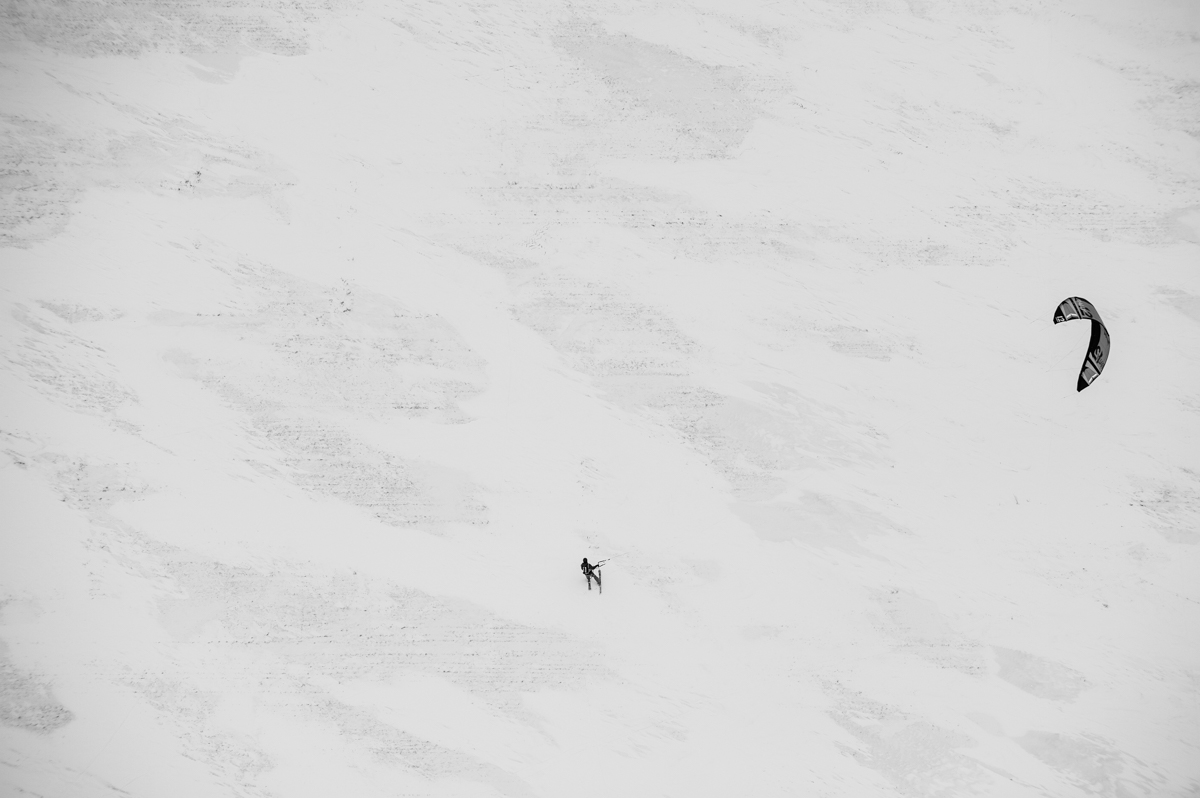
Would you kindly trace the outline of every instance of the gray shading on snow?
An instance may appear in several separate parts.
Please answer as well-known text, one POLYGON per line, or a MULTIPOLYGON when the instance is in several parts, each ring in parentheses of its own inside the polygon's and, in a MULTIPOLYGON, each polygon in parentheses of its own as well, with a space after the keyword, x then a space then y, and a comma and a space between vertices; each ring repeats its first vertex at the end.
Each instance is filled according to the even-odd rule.
POLYGON ((65 228, 69 215, 69 204, 81 190, 76 178, 68 173, 75 151, 83 147, 83 142, 76 140, 64 141, 64 136, 56 126, 45 122, 6 115, 2 115, 3 130, 0 134, 0 209, 0 246, 28 246, 32 243, 53 237, 65 228))
POLYGON ((1078 787, 1090 794, 1113 798, 1131 798, 1136 795, 1159 795, 1164 786, 1161 774, 1151 773, 1143 762, 1112 747, 1110 742, 1094 735, 1075 736, 1034 730, 1014 739, 1024 749, 1042 762, 1060 772, 1078 787))
MULTIPOLYGON (((1200 206, 1193 205, 1168 213, 1165 222, 1167 229, 1177 239, 1195 244, 1200 244, 1200 206)), ((1200 137, 1200 131, 1196 134, 1200 137)))
POLYGON ((987 668, 984 645, 963 635, 955 630, 951 621, 938 608, 936 603, 905 590, 893 588, 886 591, 876 591, 873 598, 882 611, 884 620, 882 630, 895 641, 898 650, 911 653, 941 668, 951 669, 970 675, 981 675, 987 668))
MULTIPOLYGON (((676 562, 670 562, 644 555, 635 548, 625 551, 618 569, 609 569, 610 574, 619 573, 622 580, 627 579, 632 583, 651 591, 661 602, 664 609, 670 613, 679 612, 683 607, 679 592, 680 588, 686 586, 695 586, 711 581, 703 572, 676 562)), ((605 583, 612 591, 614 577, 610 576, 605 583)))
POLYGON ((73 324, 114 320, 120 318, 124 315, 122 311, 112 310, 107 311, 76 303, 41 301, 40 305, 68 323, 73 324))
MULTIPOLYGON (((733 66, 707 64, 667 47, 576 18, 556 26, 552 21, 554 50, 537 61, 521 59, 505 68, 505 74, 520 73, 531 83, 560 85, 556 101, 522 109, 519 116, 489 121, 491 138, 506 155, 495 172, 480 173, 474 194, 490 208, 485 216, 443 208, 432 209, 427 218, 444 231, 440 237, 448 245, 486 259, 530 258, 550 265, 559 245, 570 242, 573 226, 613 225, 633 231, 647 241, 700 260, 780 260, 779 247, 789 248, 795 223, 775 219, 731 220, 685 193, 664 190, 610 174, 598 164, 607 158, 713 159, 727 157, 747 135, 768 99, 779 94, 778 78, 751 75, 733 66), (532 171, 520 167, 525 161, 546 162, 547 168, 532 171)), ((490 28, 481 26, 467 35, 491 37, 490 28)), ((530 42, 531 52, 539 53, 540 41, 530 42)))
POLYGON ((273 157, 235 142, 222 143, 193 122, 119 104, 105 97, 87 97, 54 85, 65 105, 100 104, 109 113, 135 122, 137 133, 67 127, 0 113, 0 229, 0 246, 27 247, 54 237, 65 229, 74 205, 89 187, 135 188, 162 196, 185 198, 232 197, 260 197, 284 217, 287 208, 273 196, 292 179, 273 157))
POLYGON ((1083 674, 1065 666, 1025 652, 993 646, 993 651, 999 664, 998 676, 1031 695, 1051 700, 1071 702, 1077 698, 1087 684, 1083 674))
POLYGON ((719 580, 722 570, 720 563, 716 561, 686 558, 682 561, 690 568, 693 573, 701 579, 707 582, 715 582, 719 580))
POLYGON ((287 204, 277 195, 293 183, 293 176, 272 156, 234 142, 228 142, 217 145, 201 130, 167 121, 157 137, 124 142, 118 151, 123 159, 135 163, 149 191, 189 199, 201 199, 213 197, 236 198, 256 197, 265 202, 280 218, 287 219, 289 215, 287 204))
MULTIPOLYGON (((183 645, 208 647, 219 680, 236 684, 248 678, 245 664, 255 663, 254 681, 275 710, 315 724, 335 724, 341 735, 362 745, 378 761, 407 768, 431 779, 453 776, 491 785, 504 795, 532 795, 526 783, 499 767, 459 750, 439 745, 383 721, 367 709, 339 702, 314 685, 328 679, 342 685, 362 680, 384 681, 406 672, 417 672, 447 680, 481 699, 496 712, 530 725, 538 721, 523 707, 522 695, 544 689, 573 689, 607 673, 590 647, 555 631, 514 624, 473 605, 347 575, 309 574, 279 567, 267 570, 228 565, 165 545, 143 541, 159 572, 175 585, 175 596, 159 599, 160 620, 183 645)), ((225 737, 202 736, 194 744, 223 767, 266 768, 262 758, 225 737)), ((168 689, 177 699, 169 709, 178 716, 205 712, 205 698, 180 685, 168 689)))
MULTIPOLYGON (((702 262, 756 261, 779 266, 811 262, 814 256, 803 244, 803 232, 796 223, 757 213, 736 220, 698 204, 691 197, 599 173, 591 163, 560 165, 551 176, 534 179, 519 173, 499 173, 504 178, 477 189, 476 195, 490 206, 489 220, 493 225, 481 236, 479 224, 453 213, 430 214, 430 219, 445 229, 446 243, 483 262, 500 265, 508 272, 515 261, 527 266, 553 265, 546 251, 560 244, 569 244, 573 226, 612 225, 632 232, 648 244, 702 262), (554 220, 554 228, 546 228, 547 219, 554 220)), ((547 142, 546 147, 562 146, 557 142, 547 142)))
MULTIPOLYGON (((532 793, 518 778, 467 753, 435 744, 326 696, 314 682, 384 681, 409 671, 447 680, 482 700, 494 712, 525 724, 537 724, 537 718, 523 707, 523 695, 539 690, 575 689, 608 674, 593 647, 557 632, 513 623, 465 601, 434 596, 390 583, 276 563, 252 567, 230 564, 152 539, 111 516, 110 507, 146 492, 129 465, 89 462, 42 454, 35 463, 50 469, 66 504, 86 514, 92 527, 92 548, 115 561, 127 572, 156 585, 158 620, 173 642, 166 646, 187 652, 189 666, 144 672, 129 668, 116 677, 160 714, 189 756, 252 795, 267 794, 255 784, 274 764, 249 736, 229 732, 215 715, 223 689, 256 692, 276 711, 319 725, 334 723, 345 736, 360 742, 380 761, 408 768, 430 779, 452 776, 489 784, 505 795, 524 796, 532 793), (205 687, 199 687, 193 668, 202 667, 205 687)), ((54 718, 54 704, 28 679, 15 680, 21 691, 15 710, 24 720, 54 718)))
POLYGON ((606 673, 591 647, 556 631, 515 624, 470 603, 353 576, 300 572, 280 566, 260 569, 221 563, 174 547, 146 541, 141 544, 157 562, 156 569, 178 586, 176 594, 159 601, 163 619, 177 634, 234 652, 256 650, 276 660, 284 672, 289 663, 302 665, 308 679, 324 676, 343 682, 359 679, 386 679, 400 672, 415 671, 446 679, 505 713, 525 718, 520 694, 545 689, 571 689, 606 673))
POLYGON ((50 733, 71 722, 74 717, 73 713, 56 700, 50 686, 35 675, 18 669, 9 658, 7 644, 0 640, 0 724, 42 734, 50 733))
POLYGON ((820 331, 834 351, 852 356, 885 361, 890 360, 896 348, 889 342, 868 329, 847 325, 833 325, 820 331))
POLYGON ((899 355, 910 354, 918 350, 915 341, 910 337, 890 333, 879 326, 870 327, 857 324, 820 322, 800 317, 786 311, 763 317, 759 323, 773 334, 766 345, 778 351, 785 351, 802 339, 819 341, 837 353, 851 357, 886 362, 899 355))
MULTIPOLYGON (((275 355, 268 380, 257 376, 256 392, 269 383, 271 399, 285 405, 323 411, 333 410, 374 420, 396 412, 408 417, 426 417, 446 424, 465 421, 457 403, 484 389, 483 360, 470 350, 453 327, 437 316, 410 312, 396 301, 342 280, 337 286, 321 286, 264 265, 242 263, 227 272, 239 287, 240 302, 217 319, 209 317, 196 320, 177 315, 169 321, 232 329, 270 348, 275 355)), ((231 364, 224 373, 234 377, 238 370, 231 364)))
POLYGON ((1160 288, 1158 292, 1168 304, 1193 321, 1200 323, 1200 296, 1193 295, 1181 290, 1169 288, 1160 288))
POLYGON ((516 319, 540 334, 577 369, 596 377, 641 376, 678 376, 686 373, 689 367, 687 357, 698 350, 696 343, 678 329, 671 319, 654 308, 630 300, 613 289, 598 284, 559 278, 538 278, 531 289, 534 297, 514 309, 516 319))
POLYGON ((992 716, 982 712, 974 711, 964 713, 964 716, 981 728, 993 735, 999 737, 1006 737, 1002 723, 992 716))
POLYGON ((1192 80, 1176 80, 1163 76, 1155 75, 1152 79, 1157 85, 1157 94, 1141 102, 1159 124, 1166 129, 1182 132, 1196 140, 1200 140, 1200 81, 1192 80))
POLYGON ((268 408, 258 405, 253 409, 254 427, 270 443, 283 451, 282 462, 292 481, 304 489, 343 500, 366 509, 382 522, 397 526, 451 522, 486 523, 486 506, 474 498, 474 487, 464 474, 436 464, 405 459, 365 445, 341 428, 315 420, 270 420, 268 408))
POLYGON ((3 18, 11 40, 19 36, 49 49, 86 56, 137 56, 152 52, 203 53, 249 50, 284 56, 301 55, 307 51, 310 25, 318 19, 329 19, 338 8, 350 6, 333 0, 302 0, 298 2, 245 2, 241 0, 214 5, 203 0, 164 1, 160 0, 133 0, 117 4, 97 4, 79 0, 63 0, 50 4, 22 0, 5 3, 3 18))
POLYGON ((378 761, 411 769, 428 779, 455 777, 491 786, 500 794, 519 798, 536 794, 526 782, 497 766, 479 759, 465 752, 439 745, 385 723, 364 709, 347 705, 314 692, 306 701, 306 709, 316 717, 336 725, 341 735, 360 744, 378 761))
POLYGON ((1187 473, 1189 484, 1181 480, 1173 484, 1165 483, 1144 485, 1133 493, 1134 504, 1142 509, 1153 521, 1153 528, 1167 540, 1179 544, 1194 545, 1200 543, 1200 480, 1193 474, 1187 473))
POLYGON ((79 411, 110 418, 121 405, 138 401, 134 393, 119 381, 119 375, 103 349, 63 326, 61 314, 50 315, 39 309, 17 306, 12 309, 12 316, 20 325, 21 337, 7 348, 8 367, 18 369, 28 376, 27 382, 44 395, 58 403, 79 411))
POLYGON ((82 458, 75 458, 53 453, 37 455, 36 462, 53 470, 53 483, 65 502, 70 506, 83 512, 93 524, 108 526, 115 523, 108 515, 108 509, 117 502, 132 501, 149 490, 149 485, 141 479, 137 466, 129 464, 110 462, 99 462, 82 458))
MULTIPOLYGON (((377 761, 413 770, 430 779, 452 776, 492 785, 503 794, 520 796, 532 794, 523 782, 499 768, 460 751, 435 744, 380 720, 367 710, 347 705, 332 698, 297 675, 293 664, 291 672, 282 667, 267 676, 272 685, 267 697, 281 692, 293 696, 283 705, 276 705, 276 711, 299 712, 301 719, 320 724, 333 723, 342 736, 363 746, 377 761)), ((214 716, 221 695, 191 686, 181 678, 165 678, 159 674, 138 674, 130 672, 123 681, 164 717, 192 757, 205 762, 213 773, 257 794, 268 794, 256 788, 255 781, 275 766, 270 757, 250 741, 251 737, 231 733, 221 728, 214 716)))
MULTIPOLYGON (((141 475, 138 464, 100 461, 44 451, 28 458, 31 466, 47 474, 48 482, 58 494, 65 505, 83 514, 88 522, 88 535, 83 545, 89 551, 119 564, 129 573, 141 576, 151 575, 140 547, 136 544, 137 534, 112 514, 111 508, 118 503, 132 502, 151 491, 152 487, 141 475)), ((89 571, 89 594, 93 597, 108 597, 110 588, 97 571, 89 571)))
POLYGON ((995 778, 979 762, 960 753, 959 749, 974 746, 974 739, 960 732, 944 729, 925 719, 913 717, 899 708, 878 702, 837 683, 824 683, 825 693, 838 702, 836 708, 829 712, 830 717, 859 742, 854 748, 839 747, 863 765, 877 772, 891 783, 901 795, 925 798, 952 798, 984 789, 995 778))
POLYGON ((120 680, 160 715, 192 758, 205 763, 211 772, 259 795, 270 794, 253 788, 253 783, 261 774, 271 770, 274 764, 268 755, 250 741, 251 735, 237 735, 221 729, 213 717, 221 698, 219 694, 194 687, 182 680, 166 677, 160 673, 141 673, 130 671, 120 680))
POLYGON ((952 209, 955 223, 981 235, 997 234, 1006 242, 1016 230, 1025 229, 1060 230, 1087 234, 1103 242, 1127 242, 1146 245, 1170 243, 1175 237, 1170 228, 1166 207, 1134 204, 1125 199, 1094 191, 1082 191, 1077 188, 1031 176, 1009 178, 1011 185, 998 192, 991 206, 956 207, 952 209))
POLYGON ((765 540, 777 542, 795 541, 819 548, 827 547, 861 555, 870 553, 860 544, 869 537, 895 531, 895 527, 885 518, 854 502, 813 492, 805 492, 795 500, 787 502, 740 502, 732 505, 732 510, 755 530, 756 534, 765 540))
POLYGON ((693 449, 709 460, 715 470, 730 482, 739 498, 752 501, 775 497, 786 487, 788 474, 814 468, 883 463, 881 452, 850 431, 866 428, 837 409, 811 400, 788 387, 758 383, 751 385, 764 399, 757 403, 687 384, 620 384, 622 405, 644 407, 649 415, 679 433, 693 449))
POLYGON ((748 78, 735 68, 705 64, 663 46, 623 34, 611 34, 590 23, 564 26, 554 41, 600 84, 605 95, 593 105, 592 116, 585 121, 589 127, 629 126, 628 135, 613 138, 607 145, 610 149, 684 157, 719 157, 742 141, 761 112, 753 101, 748 78))
POLYGON ((848 247, 860 256, 845 266, 866 277, 893 267, 909 271, 920 270, 933 266, 964 265, 976 266, 997 265, 1001 262, 993 255, 974 249, 928 237, 882 236, 869 230, 844 229, 820 230, 820 239, 848 247))
POLYGON ((293 406, 272 400, 267 383, 240 389, 216 373, 207 371, 177 351, 169 356, 185 375, 192 375, 246 417, 252 439, 257 439, 264 453, 276 455, 278 467, 268 461, 251 464, 267 475, 281 475, 304 490, 345 501, 365 510, 381 522, 394 526, 433 525, 450 522, 486 523, 486 506, 474 498, 476 490, 467 476, 447 467, 403 457, 367 444, 343 426, 296 412, 293 406))
POLYGON ((452 327, 437 317, 415 315, 388 299, 344 282, 337 288, 323 288, 266 267, 240 265, 230 274, 242 287, 243 300, 229 312, 201 317, 164 313, 157 318, 167 324, 215 327, 258 342, 270 355, 254 365, 213 361, 178 350, 165 355, 184 375, 196 379, 244 415, 252 434, 267 452, 276 452, 284 474, 301 488, 360 506, 385 523, 398 526, 452 522, 486 523, 486 511, 469 479, 455 469, 402 456, 365 441, 332 418, 347 417, 379 422, 393 415, 455 424, 467 420, 457 403, 483 390, 482 361, 465 346, 452 327))

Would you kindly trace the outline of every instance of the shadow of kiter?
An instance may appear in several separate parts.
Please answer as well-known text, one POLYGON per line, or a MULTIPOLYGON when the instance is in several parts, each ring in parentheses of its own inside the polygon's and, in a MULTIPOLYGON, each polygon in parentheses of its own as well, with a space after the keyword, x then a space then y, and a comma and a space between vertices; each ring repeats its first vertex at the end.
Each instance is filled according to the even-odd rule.
POLYGON ((598 589, 602 592, 601 579, 599 568, 605 561, 600 561, 595 564, 589 564, 586 557, 582 559, 581 569, 587 580, 588 588, 591 591, 591 583, 594 578, 598 589))

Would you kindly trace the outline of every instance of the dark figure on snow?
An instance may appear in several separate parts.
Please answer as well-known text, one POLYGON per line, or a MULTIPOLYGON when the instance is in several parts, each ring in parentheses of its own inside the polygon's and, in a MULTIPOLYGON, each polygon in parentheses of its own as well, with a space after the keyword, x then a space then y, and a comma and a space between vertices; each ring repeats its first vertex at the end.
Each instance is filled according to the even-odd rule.
POLYGON ((599 562, 594 565, 590 564, 585 556, 582 561, 581 565, 581 569, 587 580, 588 588, 591 591, 591 580, 595 579, 598 589, 601 585, 601 579, 600 572, 597 570, 603 561, 599 562))

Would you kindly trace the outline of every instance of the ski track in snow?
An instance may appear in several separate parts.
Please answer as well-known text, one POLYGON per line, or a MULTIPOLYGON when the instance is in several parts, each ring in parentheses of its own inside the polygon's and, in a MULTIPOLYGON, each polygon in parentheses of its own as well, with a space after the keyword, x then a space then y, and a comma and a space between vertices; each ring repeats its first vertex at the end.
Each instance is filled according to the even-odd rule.
POLYGON ((1200 79, 1197 18, 1187 3, 818 3, 803 5, 411 2, 145 3, 13 2, 0 13, 0 453, 0 786, 6 794, 38 796, 553 796, 557 795, 1200 796, 1200 460, 1200 79), (1094 386, 1074 392, 1088 330, 1050 322, 1058 301, 1077 294, 1093 300, 1113 335, 1113 358, 1094 386), (584 554, 604 565, 604 594, 588 591, 575 565, 584 554))

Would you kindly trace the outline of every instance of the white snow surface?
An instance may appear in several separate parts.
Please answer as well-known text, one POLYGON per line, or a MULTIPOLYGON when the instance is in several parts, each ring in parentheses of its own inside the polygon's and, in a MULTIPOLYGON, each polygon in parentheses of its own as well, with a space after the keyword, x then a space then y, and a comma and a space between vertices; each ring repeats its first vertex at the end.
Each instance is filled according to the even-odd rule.
POLYGON ((1199 796, 1200 786, 1200 9, 1194 0, 930 2, 342 1, 12 0, 0 14, 0 335, 0 793, 21 797, 684 796, 1199 796), (1050 323, 1058 302, 1076 294, 1094 302, 1112 333, 1112 360, 1093 387, 1074 390, 1089 325, 1050 323), (605 558, 603 594, 586 589, 579 560, 605 558))

